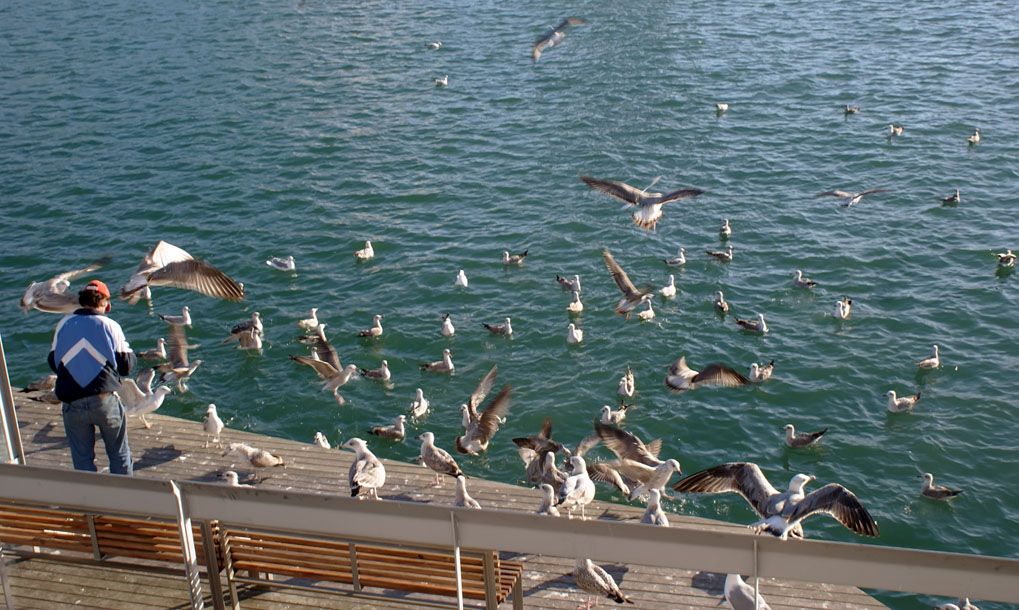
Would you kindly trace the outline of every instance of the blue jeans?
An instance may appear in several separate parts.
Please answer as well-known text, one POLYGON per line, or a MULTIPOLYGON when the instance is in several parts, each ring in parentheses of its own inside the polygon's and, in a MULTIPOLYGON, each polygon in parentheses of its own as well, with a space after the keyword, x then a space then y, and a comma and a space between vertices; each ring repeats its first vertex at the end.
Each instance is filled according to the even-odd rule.
POLYGON ((101 397, 97 395, 85 397, 62 405, 63 422, 70 449, 73 465, 76 470, 97 471, 95 464, 95 429, 98 428, 103 439, 110 464, 110 472, 116 474, 133 475, 133 467, 127 435, 127 419, 124 407, 118 397, 112 394, 101 397))

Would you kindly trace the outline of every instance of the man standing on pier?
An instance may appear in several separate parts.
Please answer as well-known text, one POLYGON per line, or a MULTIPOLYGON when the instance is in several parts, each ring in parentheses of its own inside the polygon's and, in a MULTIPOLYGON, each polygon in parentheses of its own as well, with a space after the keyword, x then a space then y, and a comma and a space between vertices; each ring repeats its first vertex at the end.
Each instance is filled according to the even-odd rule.
POLYGON ((118 323, 104 315, 110 311, 110 292, 103 282, 94 279, 79 294, 80 308, 58 322, 47 361, 57 376, 55 394, 62 402, 63 421, 75 470, 95 471, 95 428, 99 428, 109 460, 111 473, 133 475, 133 467, 127 435, 127 416, 123 405, 115 392, 121 388, 121 375, 131 375, 137 360, 118 323))

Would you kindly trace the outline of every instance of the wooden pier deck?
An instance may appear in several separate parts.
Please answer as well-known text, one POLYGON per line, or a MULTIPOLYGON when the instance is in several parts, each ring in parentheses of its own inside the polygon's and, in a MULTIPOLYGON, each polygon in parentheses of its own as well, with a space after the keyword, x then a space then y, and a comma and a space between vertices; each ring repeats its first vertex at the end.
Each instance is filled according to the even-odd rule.
MULTIPOLYGON (((182 578, 100 567, 70 565, 34 559, 16 560, 6 559, 18 610, 29 608, 190 608, 187 590, 182 578)), ((251 469, 213 447, 204 449, 205 437, 201 423, 157 414, 147 415, 152 427, 146 430, 135 417, 130 421, 130 439, 137 477, 212 482, 225 470, 234 469, 243 475, 251 469)), ((346 475, 353 453, 236 430, 225 430, 222 441, 249 443, 285 457, 289 466, 267 472, 260 486, 311 492, 348 494, 346 475)), ((722 574, 599 562, 617 581, 638 608, 665 609, 689 608, 717 610, 722 605, 722 574)), ((15 392, 15 402, 27 464, 71 469, 59 405, 33 400, 40 395, 15 392)), ((572 576, 573 558, 511 554, 511 559, 524 563, 523 588, 525 609, 573 610, 588 597, 574 586, 572 576)), ((886 607, 857 588, 761 579, 760 591, 773 609, 877 609, 886 607)), ((241 591, 242 607, 255 609, 302 608, 407 608, 406 602, 367 601, 321 593, 246 588, 241 591)), ((453 503, 454 485, 448 477, 442 487, 431 487, 432 472, 414 464, 386 460, 387 482, 379 496, 392 500, 445 504, 453 503)), ((485 506, 533 513, 539 502, 539 492, 529 488, 475 479, 470 481, 470 494, 485 506)), ((596 501, 587 510, 599 519, 640 520, 643 508, 596 501)), ((670 513, 671 523, 708 529, 743 528, 739 525, 670 513)), ((97 444, 97 463, 101 471, 107 462, 99 440, 97 444)))

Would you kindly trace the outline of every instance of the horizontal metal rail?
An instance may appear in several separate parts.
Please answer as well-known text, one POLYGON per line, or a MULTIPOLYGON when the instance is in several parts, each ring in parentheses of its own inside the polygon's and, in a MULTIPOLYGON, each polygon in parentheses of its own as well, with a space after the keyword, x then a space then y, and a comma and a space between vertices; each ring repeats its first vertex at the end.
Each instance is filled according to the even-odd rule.
MULTIPOLYGON (((781 540, 731 528, 701 529, 690 527, 658 528, 637 523, 602 520, 581 521, 500 510, 473 510, 426 504, 392 501, 372 502, 332 495, 187 482, 177 482, 192 519, 322 537, 343 537, 453 548, 449 522, 455 513, 458 545, 463 549, 486 549, 561 557, 582 557, 633 564, 728 573, 755 574, 764 577, 805 582, 846 585, 876 589, 1019 603, 1019 560, 1015 559, 811 540, 781 540)), ((98 511, 138 512, 168 517, 170 482, 64 470, 0 464, 0 499, 98 511)))

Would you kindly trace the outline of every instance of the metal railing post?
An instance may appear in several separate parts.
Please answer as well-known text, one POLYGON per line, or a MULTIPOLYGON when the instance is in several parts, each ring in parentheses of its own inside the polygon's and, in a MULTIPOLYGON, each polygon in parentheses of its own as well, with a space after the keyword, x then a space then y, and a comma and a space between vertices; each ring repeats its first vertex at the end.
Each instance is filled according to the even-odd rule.
POLYGON ((3 347, 2 336, 0 334, 0 402, 2 406, 0 410, 0 419, 2 424, 8 463, 25 464, 25 456, 20 435, 13 396, 10 386, 9 379, 3 347))
POLYGON ((177 520, 182 551, 192 610, 204 610, 204 606, 200 576, 198 567, 197 556, 190 516, 179 488, 174 480, 169 482, 175 499, 177 514, 177 520))
POLYGON ((461 570, 461 565, 460 550, 457 527, 455 513, 451 512, 450 514, 454 552, 454 558, 456 578, 457 598, 457 604, 458 610, 463 610, 463 594, 461 570))

